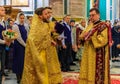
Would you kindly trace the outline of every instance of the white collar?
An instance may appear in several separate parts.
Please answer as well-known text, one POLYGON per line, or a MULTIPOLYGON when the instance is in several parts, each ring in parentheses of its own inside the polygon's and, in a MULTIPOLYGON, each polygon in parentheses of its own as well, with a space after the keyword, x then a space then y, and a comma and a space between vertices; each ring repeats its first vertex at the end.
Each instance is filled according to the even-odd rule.
POLYGON ((84 30, 86 28, 84 27, 80 24, 79 23, 78 28, 81 28, 79 29, 84 30))

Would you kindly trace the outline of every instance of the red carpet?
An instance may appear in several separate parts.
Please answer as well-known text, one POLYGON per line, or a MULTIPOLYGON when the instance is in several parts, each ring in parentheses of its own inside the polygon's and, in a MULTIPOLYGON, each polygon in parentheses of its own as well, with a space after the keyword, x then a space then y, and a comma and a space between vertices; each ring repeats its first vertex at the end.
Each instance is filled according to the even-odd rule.
MULTIPOLYGON (((63 73, 63 75, 64 80, 63 84, 78 84, 78 81, 79 73, 68 73, 67 72, 63 73)), ((120 84, 120 75, 111 75, 111 84, 120 84)))

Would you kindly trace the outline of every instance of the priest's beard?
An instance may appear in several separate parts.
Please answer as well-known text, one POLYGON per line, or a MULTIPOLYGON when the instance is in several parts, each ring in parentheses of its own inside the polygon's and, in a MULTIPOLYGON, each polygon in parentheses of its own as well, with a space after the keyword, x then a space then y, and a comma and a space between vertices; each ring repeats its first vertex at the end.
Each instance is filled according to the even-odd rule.
POLYGON ((47 19, 43 19, 43 22, 48 23, 49 23, 49 20, 47 19))

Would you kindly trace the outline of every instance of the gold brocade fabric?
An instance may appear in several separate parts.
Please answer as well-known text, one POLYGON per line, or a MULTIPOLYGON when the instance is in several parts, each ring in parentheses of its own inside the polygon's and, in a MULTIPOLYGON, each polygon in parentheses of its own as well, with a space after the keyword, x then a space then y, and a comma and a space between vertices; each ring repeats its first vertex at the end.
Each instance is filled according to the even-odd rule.
MULTIPOLYGON (((108 34, 107 30, 108 32, 107 28, 100 33, 102 34, 97 35, 97 32, 94 33, 92 37, 91 35, 91 40, 85 41, 84 46, 83 54, 81 64, 80 71, 79 84, 95 84, 95 80, 96 76, 95 77, 96 67, 96 48, 103 47, 105 47, 105 52, 106 50, 105 56, 105 60, 104 58, 105 62, 105 69, 104 73, 105 71, 104 78, 104 84, 109 84, 110 79, 109 78, 109 59, 108 44, 107 46, 108 40, 108 34)), ((87 29, 83 31, 80 37, 82 38, 84 35, 84 33, 88 32, 92 27, 93 29, 93 26, 95 25, 91 24, 86 28, 87 29)))
POLYGON ((51 23, 46 23, 42 22, 36 14, 33 17, 33 19, 29 35, 27 41, 25 54, 25 58, 23 74, 21 84, 61 84, 62 82, 62 76, 60 68, 60 64, 59 63, 57 54, 56 49, 55 47, 51 45, 51 40, 52 40, 51 36, 51 32, 53 29, 53 24, 51 23))

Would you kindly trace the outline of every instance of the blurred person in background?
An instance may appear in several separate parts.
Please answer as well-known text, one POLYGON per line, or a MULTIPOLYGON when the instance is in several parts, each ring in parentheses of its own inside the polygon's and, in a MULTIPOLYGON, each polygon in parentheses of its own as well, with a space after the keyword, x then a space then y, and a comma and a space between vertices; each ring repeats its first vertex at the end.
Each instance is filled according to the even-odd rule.
POLYGON ((14 39, 13 50, 14 48, 13 55, 13 68, 12 69, 14 74, 15 72, 17 79, 17 83, 20 83, 22 77, 24 62, 24 56, 25 52, 26 42, 28 34, 29 28, 28 24, 26 22, 26 18, 23 12, 19 12, 21 13, 18 13, 15 23, 15 25, 13 25, 12 30, 13 30, 18 33, 18 37, 15 41, 14 39))
POLYGON ((76 40, 77 44, 77 49, 78 47, 77 56, 78 60, 79 58, 79 62, 81 65, 82 52, 83 54, 84 41, 82 39, 81 41, 79 37, 83 31, 84 29, 85 31, 86 23, 85 19, 82 19, 78 26, 77 25, 76 33, 77 39, 76 37, 77 42, 76 40))
POLYGON ((5 60, 6 54, 5 49, 6 45, 8 46, 11 44, 5 40, 4 39, 2 35, 2 30, 3 32, 6 28, 6 25, 4 21, 5 12, 5 8, 2 6, 0 6, 0 84, 2 84, 2 77, 5 76, 5 71, 4 73, 5 65, 5 60))

